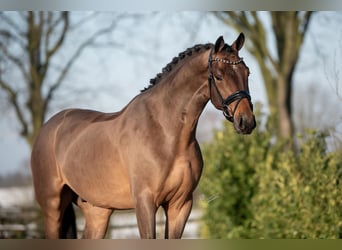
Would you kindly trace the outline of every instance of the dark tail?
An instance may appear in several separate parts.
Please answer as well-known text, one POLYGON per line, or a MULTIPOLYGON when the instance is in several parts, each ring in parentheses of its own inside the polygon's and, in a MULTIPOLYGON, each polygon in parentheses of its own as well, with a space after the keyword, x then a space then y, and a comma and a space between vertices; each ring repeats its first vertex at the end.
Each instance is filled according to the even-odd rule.
POLYGON ((70 203, 67 207, 64 213, 62 223, 62 227, 61 238, 64 239, 76 239, 77 237, 76 218, 74 210, 72 203, 70 203))

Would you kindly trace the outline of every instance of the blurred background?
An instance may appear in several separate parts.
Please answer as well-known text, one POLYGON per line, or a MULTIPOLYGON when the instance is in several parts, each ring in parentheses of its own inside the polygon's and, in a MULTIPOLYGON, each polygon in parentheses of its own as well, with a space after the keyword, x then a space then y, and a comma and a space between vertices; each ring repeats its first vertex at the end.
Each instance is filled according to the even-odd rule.
MULTIPOLYGON (((256 109, 258 128, 252 135, 243 137, 234 133, 231 124, 223 120, 223 116, 209 103, 201 117, 197 133, 203 153, 205 165, 200 186, 196 193, 197 201, 185 231, 185 237, 192 238, 342 238, 341 188, 339 183, 342 167, 342 108, 341 58, 342 54, 342 12, 139 12, 0 12, 0 174, 0 238, 42 238, 41 217, 32 192, 29 162, 31 146, 42 124, 58 111, 72 107, 93 109, 105 112, 119 111, 150 82, 173 57, 187 48, 200 43, 215 42, 218 36, 223 35, 227 43, 232 43, 240 32, 245 32, 246 44, 240 53, 251 70, 249 81, 251 95, 256 109)), ((109 229, 108 238, 138 238, 134 215, 130 213, 118 213, 113 216, 113 230, 109 229)), ((83 222, 80 215, 79 225, 81 230, 83 222)), ((158 213, 159 220, 163 221, 163 215, 158 213)))

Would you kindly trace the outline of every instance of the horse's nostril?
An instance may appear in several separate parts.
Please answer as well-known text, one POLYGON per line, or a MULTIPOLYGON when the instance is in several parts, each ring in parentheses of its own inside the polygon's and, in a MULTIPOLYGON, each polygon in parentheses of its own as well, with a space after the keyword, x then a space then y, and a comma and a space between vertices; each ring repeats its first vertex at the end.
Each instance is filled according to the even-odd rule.
POLYGON ((239 119, 239 128, 242 129, 244 128, 244 121, 243 116, 240 116, 239 119))

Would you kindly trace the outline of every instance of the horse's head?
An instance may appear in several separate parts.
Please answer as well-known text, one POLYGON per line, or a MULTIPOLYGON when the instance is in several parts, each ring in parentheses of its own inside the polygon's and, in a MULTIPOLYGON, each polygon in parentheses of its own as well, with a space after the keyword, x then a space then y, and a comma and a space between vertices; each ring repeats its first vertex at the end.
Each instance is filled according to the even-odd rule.
POLYGON ((248 83, 249 69, 244 62, 242 58, 239 57, 238 52, 242 48, 245 39, 242 32, 231 46, 226 45, 222 36, 218 38, 213 48, 211 49, 208 62, 209 62, 209 84, 211 101, 216 108, 222 110, 227 120, 233 122, 235 130, 239 133, 248 134, 252 132, 256 125, 255 117, 253 113, 253 107, 249 91, 248 83))

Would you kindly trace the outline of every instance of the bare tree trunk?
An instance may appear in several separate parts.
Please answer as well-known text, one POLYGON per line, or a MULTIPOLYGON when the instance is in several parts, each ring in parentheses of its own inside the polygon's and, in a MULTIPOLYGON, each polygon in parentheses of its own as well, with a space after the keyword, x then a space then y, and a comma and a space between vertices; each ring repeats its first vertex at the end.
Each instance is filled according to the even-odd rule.
POLYGON ((287 83, 283 76, 279 76, 277 83, 278 87, 277 98, 277 107, 278 113, 277 115, 278 119, 277 119, 279 130, 279 136, 283 138, 291 138, 291 137, 293 133, 293 127, 290 108, 288 104, 291 106, 291 103, 288 103, 291 95, 290 93, 290 96, 287 90, 287 83))

